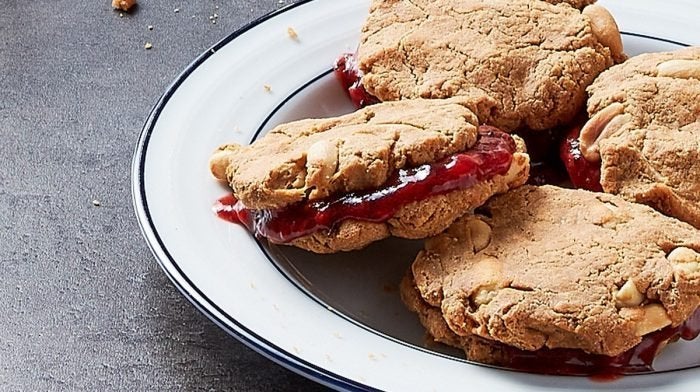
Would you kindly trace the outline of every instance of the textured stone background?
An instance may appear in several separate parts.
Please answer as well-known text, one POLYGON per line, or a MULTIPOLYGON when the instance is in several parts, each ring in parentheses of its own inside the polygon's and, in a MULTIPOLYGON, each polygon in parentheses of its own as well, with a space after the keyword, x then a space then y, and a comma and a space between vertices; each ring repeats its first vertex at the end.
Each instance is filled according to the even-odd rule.
POLYGON ((132 207, 130 188, 130 163, 139 132, 153 104, 172 79, 202 51, 246 23, 285 4, 277 0, 203 0, 197 1, 143 0, 135 13, 121 17, 111 9, 110 0, 2 0, 0 6, 0 332, 0 390, 298 390, 311 391, 324 389, 272 363, 231 338, 194 309, 162 273, 141 236, 132 207), (215 25, 208 18, 216 12, 219 16, 215 25), (143 49, 146 42, 154 44, 151 50, 143 49))

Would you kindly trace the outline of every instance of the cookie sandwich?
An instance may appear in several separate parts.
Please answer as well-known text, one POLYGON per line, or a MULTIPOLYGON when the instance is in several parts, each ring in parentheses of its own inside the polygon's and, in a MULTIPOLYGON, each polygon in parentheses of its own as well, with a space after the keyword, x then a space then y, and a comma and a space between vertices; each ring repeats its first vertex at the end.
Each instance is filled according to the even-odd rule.
POLYGON ((220 147, 210 158, 210 168, 213 175, 231 188, 234 197, 218 206, 219 214, 244 224, 258 237, 263 237, 274 243, 292 245, 318 253, 329 253, 359 249, 375 241, 392 236, 416 239, 435 235, 443 231, 459 217, 481 205, 491 196, 525 184, 529 171, 529 159, 520 140, 493 127, 480 126, 471 105, 475 100, 458 97, 445 100, 410 100, 379 104, 336 118, 302 120, 278 126, 249 146, 231 144, 220 147))
MULTIPOLYGON (((579 10, 567 4, 553 4, 538 0, 374 0, 361 34, 361 40, 356 54, 343 56, 338 62, 337 71, 355 102, 360 105, 414 98, 445 98, 462 95, 471 95, 477 90, 493 98, 493 104, 478 107, 476 113, 482 123, 490 124, 509 132, 520 129, 545 130, 570 122, 585 105, 586 89, 601 72, 625 59, 620 33, 614 19, 604 7, 594 4, 579 10)), ((582 7, 583 2, 571 2, 582 7)))
POLYGON ((693 339, 700 329, 700 232, 687 224, 663 215, 644 205, 628 202, 617 196, 548 186, 540 187, 524 186, 492 199, 474 214, 459 219, 444 233, 426 241, 425 249, 418 255, 401 287, 402 298, 411 311, 415 311, 431 336, 439 342, 462 349, 470 360, 524 370, 560 374, 631 373, 651 370, 653 359, 665 345, 680 338, 693 339))

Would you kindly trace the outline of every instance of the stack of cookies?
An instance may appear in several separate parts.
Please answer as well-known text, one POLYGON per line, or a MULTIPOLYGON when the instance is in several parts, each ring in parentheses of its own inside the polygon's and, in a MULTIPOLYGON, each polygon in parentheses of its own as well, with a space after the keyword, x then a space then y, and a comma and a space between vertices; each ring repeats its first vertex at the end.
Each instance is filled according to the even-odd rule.
POLYGON ((375 103, 345 117, 310 119, 281 125, 248 147, 234 144, 219 147, 209 162, 213 175, 230 186, 236 199, 226 208, 257 236, 318 253, 353 251, 390 236, 428 240, 401 284, 401 296, 435 340, 464 350, 469 360, 550 373, 631 372, 649 370, 653 358, 668 342, 692 336, 700 327, 700 182, 700 48, 626 58, 616 21, 606 9, 589 0, 373 0, 357 53, 343 56, 337 72, 357 104, 375 103), (518 136, 549 132, 563 141, 548 152, 561 158, 572 180, 540 186, 526 185, 531 171, 528 149, 541 150, 536 138, 525 140, 518 136), (581 122, 586 106, 590 120, 581 122))

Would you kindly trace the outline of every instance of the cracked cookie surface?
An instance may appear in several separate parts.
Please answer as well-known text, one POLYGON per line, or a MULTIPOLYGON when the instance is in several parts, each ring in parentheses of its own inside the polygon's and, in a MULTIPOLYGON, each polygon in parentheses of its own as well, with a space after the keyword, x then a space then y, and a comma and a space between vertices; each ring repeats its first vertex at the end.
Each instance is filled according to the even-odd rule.
POLYGON ((677 326, 686 320, 700 304, 700 232, 689 225, 664 216, 648 207, 628 202, 617 196, 550 187, 534 187, 526 186, 492 199, 481 210, 485 215, 466 216, 456 222, 443 234, 429 240, 413 264, 412 271, 422 298, 430 306, 439 308, 450 330, 460 337, 476 336, 532 352, 541 348, 562 348, 581 349, 588 353, 614 356, 632 348, 647 334, 670 325, 677 326))
POLYGON ((410 0, 374 0, 364 27, 358 53, 360 70, 364 73, 362 84, 373 95, 385 102, 407 98, 443 98, 480 91, 495 99, 495 105, 481 108, 477 113, 480 121, 510 131, 520 128, 545 129, 570 121, 585 104, 585 89, 604 70, 624 58, 620 36, 612 16, 603 8, 596 5, 588 7, 582 12, 571 7, 557 6, 538 0, 458 0, 448 1, 410 0))
POLYGON ((601 183, 605 191, 623 196, 629 200, 650 205, 662 212, 680 219, 700 228, 700 48, 689 48, 674 52, 647 54, 636 57, 603 73, 589 89, 588 109, 591 119, 582 130, 581 148, 587 160, 601 163, 601 183))
POLYGON ((277 209, 306 199, 319 200, 331 195, 376 188, 384 183, 391 174, 398 169, 434 162, 473 146, 477 140, 478 120, 462 97, 448 100, 412 100, 375 105, 344 116, 334 118, 302 120, 278 126, 250 146, 228 145, 220 147, 210 160, 210 168, 215 177, 228 182, 238 199, 251 209, 277 209))

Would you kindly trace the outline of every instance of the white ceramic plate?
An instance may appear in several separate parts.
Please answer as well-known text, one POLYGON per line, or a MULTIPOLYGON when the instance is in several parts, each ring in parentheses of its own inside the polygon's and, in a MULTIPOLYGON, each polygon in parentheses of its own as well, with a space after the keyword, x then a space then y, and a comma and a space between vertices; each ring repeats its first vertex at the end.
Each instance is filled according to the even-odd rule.
MULTIPOLYGON (((321 257, 286 247, 272 247, 256 242, 244 229, 216 218, 210 209, 214 201, 228 192, 209 175, 206 161, 215 147, 226 142, 249 143, 278 123, 309 117, 325 117, 349 112, 354 109, 329 70, 340 53, 355 50, 369 0, 305 0, 260 19, 223 40, 192 63, 167 90, 150 115, 138 144, 133 167, 134 205, 145 236, 160 265, 184 295, 215 323, 257 351, 295 371, 337 389, 426 390, 454 389, 465 386, 495 390, 649 389, 682 390, 698 386, 699 368, 623 378, 612 383, 596 383, 586 378, 532 375, 472 365, 462 360, 459 353, 443 348, 426 346, 423 330, 414 316, 400 302, 396 287, 421 243, 393 240, 378 243, 361 252, 321 257), (298 40, 291 39, 286 32, 290 26, 298 32, 298 40)), ((700 44, 700 31, 697 27, 700 5, 693 1, 620 0, 603 2, 615 15, 625 33, 626 50, 629 54, 678 48, 681 44, 700 44)), ((655 364, 662 371, 700 363, 697 341, 672 348, 655 364)))

